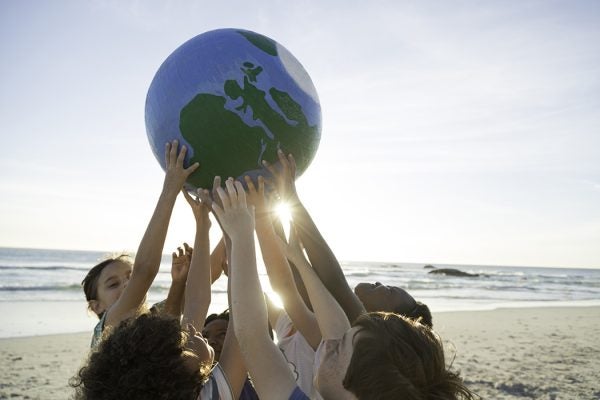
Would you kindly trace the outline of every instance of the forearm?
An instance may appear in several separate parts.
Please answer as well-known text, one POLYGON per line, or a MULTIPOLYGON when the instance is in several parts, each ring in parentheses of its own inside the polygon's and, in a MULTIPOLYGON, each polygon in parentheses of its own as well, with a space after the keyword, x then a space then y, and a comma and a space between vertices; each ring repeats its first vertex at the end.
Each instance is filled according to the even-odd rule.
POLYGON ((256 267, 255 251, 253 237, 239 240, 232 240, 230 274, 232 297, 232 310, 235 323, 235 331, 243 353, 246 353, 248 349, 253 349, 252 343, 260 335, 267 335, 268 320, 266 307, 256 267))
POLYGON ((186 281, 178 282, 180 281, 173 281, 169 289, 167 297, 165 301, 165 305, 164 312, 169 315, 170 315, 180 319, 183 307, 186 281))
POLYGON ((215 247, 212 252, 210 256, 211 272, 211 282, 214 283, 221 275, 223 271, 223 260, 226 258, 225 240, 226 239, 222 238, 215 247))
POLYGON ((144 301, 146 294, 159 270, 165 238, 173 206, 177 195, 177 191, 169 190, 165 187, 162 192, 147 228, 138 248, 135 259, 131 277, 127 286, 118 299, 108 311, 105 322, 105 326, 116 326, 124 319, 132 315, 144 301))
POLYGON ((297 200, 293 202, 292 211, 294 225, 314 270, 323 284, 340 305, 346 314, 349 320, 352 321, 365 311, 364 307, 360 301, 356 296, 348 284, 342 269, 337 259, 318 229, 307 210, 296 196, 297 200))
POLYGON ((158 272, 162 256, 162 252, 168 228, 169 222, 178 192, 165 187, 160 196, 152 216, 136 253, 133 270, 133 274, 145 277, 152 281, 158 272))
POLYGON ((272 225, 268 219, 260 220, 256 220, 256 232, 264 263, 272 288, 277 292, 289 289, 290 283, 293 284, 293 277, 287 263, 287 259, 278 244, 272 225))
POLYGON ((305 284, 321 333, 322 339, 339 339, 350 326, 348 318, 338 303, 322 283, 314 271, 305 259, 295 259, 294 262, 305 284))
POLYGON ((256 230, 260 245, 266 270, 273 289, 280 297, 284 307, 294 326, 304 337, 315 350, 321 339, 320 331, 317 322, 313 313, 307 306, 297 290, 292 272, 284 252, 277 241, 280 240, 276 235, 269 219, 262 221, 257 220, 256 226, 256 230))
POLYGON ((261 399, 277 399, 288 398, 296 384, 296 383, 281 352, 271 340, 268 334, 268 320, 266 307, 256 269, 256 263, 254 241, 251 234, 249 237, 239 242, 232 238, 230 273, 232 300, 231 305, 234 330, 242 355, 257 391, 261 399))
POLYGON ((203 325, 211 299, 211 285, 209 227, 198 224, 190 268, 188 275, 185 293, 184 320, 184 324, 191 323, 196 329, 200 329, 203 325))
MULTIPOLYGON (((229 279, 227 285, 228 303, 230 311, 230 316, 227 330, 220 358, 219 363, 225 372, 231 386, 234 399, 238 399, 247 377, 248 372, 235 333, 234 320, 232 307, 231 290, 231 279, 229 279)), ((224 241, 219 242, 224 245, 224 241)))

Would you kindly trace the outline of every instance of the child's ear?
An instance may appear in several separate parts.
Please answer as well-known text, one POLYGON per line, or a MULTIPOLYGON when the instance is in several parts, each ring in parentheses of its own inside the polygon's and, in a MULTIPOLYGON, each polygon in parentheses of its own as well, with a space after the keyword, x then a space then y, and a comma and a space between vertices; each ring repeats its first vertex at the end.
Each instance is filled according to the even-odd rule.
POLYGON ((101 309, 101 307, 100 302, 96 300, 89 300, 88 302, 88 306, 90 310, 92 310, 95 314, 99 315, 105 310, 101 309))

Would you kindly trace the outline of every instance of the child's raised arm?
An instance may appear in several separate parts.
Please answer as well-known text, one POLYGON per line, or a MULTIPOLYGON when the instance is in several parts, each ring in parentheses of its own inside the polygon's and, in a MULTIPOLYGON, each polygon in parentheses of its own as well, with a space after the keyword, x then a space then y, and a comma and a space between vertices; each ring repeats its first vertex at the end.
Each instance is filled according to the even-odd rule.
POLYGON ((167 170, 162 190, 155 209, 147 228, 138 248, 136 255, 130 280, 120 297, 107 312, 105 326, 116 326, 124 319, 132 316, 144 301, 146 294, 159 270, 163 247, 167 232, 169 222, 175 202, 177 196, 187 178, 200 166, 197 162, 186 168, 183 164, 187 148, 183 145, 178 152, 178 140, 171 143, 167 143, 165 147, 165 156, 167 170))
MULTIPOLYGON (((231 388, 234 400, 239 397, 243 387, 247 378, 247 370, 234 332, 232 314, 231 311, 227 330, 218 363, 226 376, 231 388)), ((220 275, 229 263, 227 245, 228 241, 225 232, 223 237, 213 251, 210 257, 211 271, 211 282, 214 282, 220 275), (218 268, 218 273, 215 272, 218 268)), ((212 209, 213 200, 208 190, 199 189, 197 193, 201 201, 207 208, 212 209)), ((232 283, 228 280, 228 301, 230 310, 231 310, 230 284, 232 283)), ((214 188, 220 187, 220 177, 215 177, 214 184, 214 188)))
POLYGON ((290 232, 290 242, 286 247, 281 240, 281 244, 285 249, 287 257, 295 264, 299 272, 306 287, 321 333, 323 340, 341 338, 350 327, 350 323, 346 315, 338 303, 324 285, 304 256, 301 244, 293 226, 290 232))
POLYGON ((213 209, 222 227, 232 241, 230 267, 232 317, 234 321, 234 328, 243 356, 260 398, 264 400, 276 400, 287 399, 297 388, 295 380, 281 352, 272 341, 267 332, 267 312, 256 268, 256 259, 254 243, 254 211, 246 205, 246 196, 242 184, 229 179, 226 183, 227 193, 221 188, 216 189, 224 205, 213 204, 213 209))
POLYGON ((204 324, 211 299, 211 274, 210 253, 209 232, 211 224, 209 217, 209 208, 197 199, 193 199, 184 189, 183 194, 192 209, 196 224, 196 232, 193 252, 186 286, 184 308, 182 326, 193 325, 197 331, 201 331, 204 324))
MULTIPOLYGON (((211 282, 215 282, 219 278, 226 268, 227 262, 226 255, 225 240, 224 236, 217 244, 213 250, 210 256, 211 270, 211 282)), ((201 197, 202 202, 203 201, 201 197)))
POLYGON ((286 157, 280 149, 278 155, 280 166, 279 170, 265 161, 262 162, 273 176, 279 193, 283 200, 287 202, 291 210, 294 223, 297 233, 305 248, 309 259, 315 271, 325 286, 341 306, 350 321, 354 321, 359 315, 365 312, 364 306, 356 296, 348 284, 342 269, 337 259, 299 198, 294 183, 296 170, 294 157, 290 154, 286 157))
POLYGON ((290 266, 284 253, 278 242, 279 238, 276 234, 271 219, 272 213, 267 206, 264 191, 265 182, 262 176, 258 176, 258 191, 250 178, 246 175, 245 179, 248 189, 248 202, 255 206, 256 231, 266 270, 273 289, 281 297, 284 307, 294 326, 306 340, 314 350, 318 347, 321 337, 318 324, 312 311, 306 306, 297 289, 290 266))
POLYGON ((179 319, 181 316, 183 307, 185 288, 193 250, 187 243, 184 243, 183 247, 178 247, 177 252, 173 252, 172 255, 171 276, 172 280, 167 297, 164 304, 164 313, 171 315, 179 319))

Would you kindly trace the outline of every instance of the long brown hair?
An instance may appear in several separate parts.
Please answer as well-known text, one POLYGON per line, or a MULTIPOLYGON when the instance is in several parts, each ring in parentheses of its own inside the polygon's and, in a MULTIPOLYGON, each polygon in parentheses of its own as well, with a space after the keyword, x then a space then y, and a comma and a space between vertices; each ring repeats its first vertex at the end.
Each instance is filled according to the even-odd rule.
POLYGON ((476 399, 475 395, 465 386, 458 373, 450 371, 446 365, 442 343, 438 335, 429 328, 419 322, 394 313, 376 312, 361 315, 353 324, 362 328, 354 346, 354 351, 343 382, 344 387, 361 399, 385 400, 400 399, 412 400, 439 399, 476 399))

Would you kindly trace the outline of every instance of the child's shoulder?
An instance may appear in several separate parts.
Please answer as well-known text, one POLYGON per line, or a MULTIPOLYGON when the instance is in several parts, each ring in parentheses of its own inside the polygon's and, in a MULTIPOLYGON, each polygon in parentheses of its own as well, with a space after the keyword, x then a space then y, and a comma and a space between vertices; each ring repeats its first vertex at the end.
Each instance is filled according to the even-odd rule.
POLYGON ((94 329, 90 348, 94 348, 100 341, 101 340, 104 329, 106 317, 107 313, 105 311, 104 313, 96 325, 94 329))
POLYGON ((198 400, 234 400, 233 398, 232 389, 226 376, 219 363, 217 363, 210 372, 208 379, 203 386, 197 399, 198 400))

